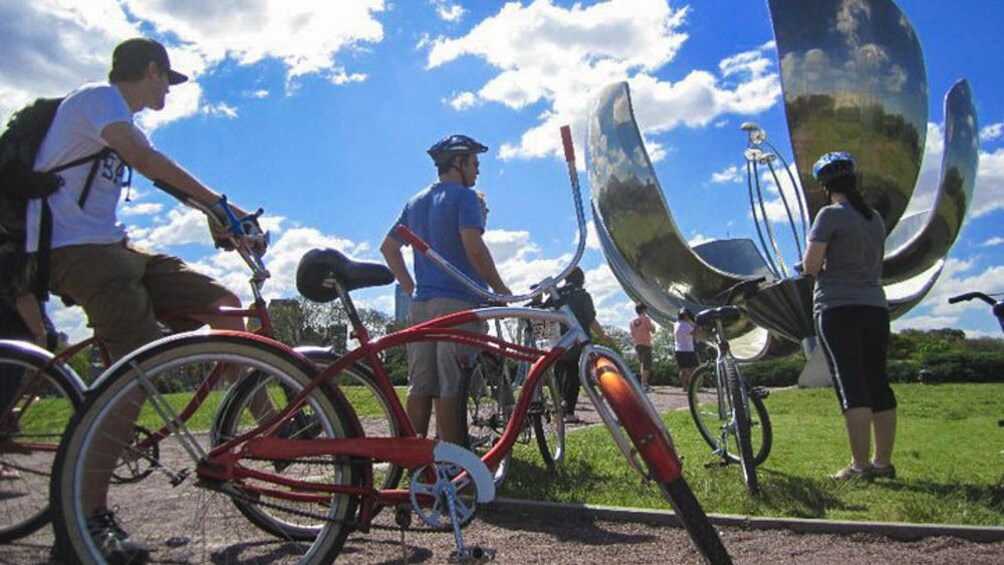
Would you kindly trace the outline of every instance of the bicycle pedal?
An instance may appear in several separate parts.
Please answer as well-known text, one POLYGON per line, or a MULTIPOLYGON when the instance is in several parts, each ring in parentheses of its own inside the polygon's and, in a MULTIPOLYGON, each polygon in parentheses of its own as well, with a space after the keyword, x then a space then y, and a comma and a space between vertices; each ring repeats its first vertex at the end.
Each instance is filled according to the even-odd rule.
POLYGON ((459 551, 452 551, 449 558, 449 563, 481 563, 494 560, 496 556, 496 551, 494 548, 475 546, 471 546, 459 551))
POLYGON ((756 398, 760 399, 764 399, 769 396, 770 392, 767 388, 758 386, 750 389, 750 396, 756 398))

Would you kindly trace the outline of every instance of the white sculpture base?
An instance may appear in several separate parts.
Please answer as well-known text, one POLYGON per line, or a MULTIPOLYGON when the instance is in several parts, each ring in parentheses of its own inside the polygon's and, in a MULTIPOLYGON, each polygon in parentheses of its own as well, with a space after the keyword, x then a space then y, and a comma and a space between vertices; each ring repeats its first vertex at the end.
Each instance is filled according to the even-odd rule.
POLYGON ((832 386, 833 380, 821 347, 812 347, 811 353, 807 354, 807 361, 805 366, 800 374, 798 382, 799 387, 806 388, 815 388, 832 386))

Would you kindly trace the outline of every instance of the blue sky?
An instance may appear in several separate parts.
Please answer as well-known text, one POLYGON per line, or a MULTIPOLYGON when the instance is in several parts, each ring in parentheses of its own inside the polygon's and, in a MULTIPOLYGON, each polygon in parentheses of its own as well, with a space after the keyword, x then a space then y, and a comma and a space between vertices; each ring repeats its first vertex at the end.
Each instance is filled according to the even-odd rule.
MULTIPOLYGON (((193 78, 172 90, 165 110, 138 118, 154 144, 212 187, 247 207, 264 206, 274 241, 266 262, 274 276, 266 288, 268 297, 293 297, 295 265, 304 251, 315 246, 334 246, 360 259, 379 260, 378 245, 406 199, 435 178, 424 149, 446 134, 463 131, 489 145, 477 188, 486 192, 491 210, 486 238, 509 286, 518 292, 564 265, 574 246, 574 218, 565 166, 559 155, 558 124, 571 123, 582 165, 585 115, 594 90, 618 79, 631 82, 638 120, 676 222, 691 241, 756 236, 746 202, 746 181, 733 173, 744 164, 742 121, 755 121, 791 161, 767 2, 636 0, 581 2, 334 1, 265 0, 204 3, 166 0, 0 0, 0 29, 6 53, 0 61, 0 113, 6 115, 35 96, 61 95, 81 83, 105 79, 114 44, 137 34, 151 35, 168 45, 174 67, 193 78)), ((1004 291, 1004 113, 997 40, 1004 9, 1001 0, 963 0, 959 3, 899 0, 923 45, 930 92, 928 143, 917 193, 933 189, 940 167, 944 94, 959 77, 971 82, 982 132, 980 170, 971 212, 938 283, 923 303, 894 324, 895 329, 957 327, 972 335, 1000 336, 999 328, 985 305, 947 305, 947 297, 967 290, 1004 291)), ((133 239, 150 248, 177 254, 246 295, 246 277, 235 256, 214 252, 198 213, 180 208, 137 175, 130 200, 119 209, 133 239)), ((602 324, 625 326, 634 309, 610 272, 593 235, 583 264, 602 324)), ((49 305, 59 327, 76 338, 86 334, 81 311, 49 305)), ((393 291, 390 287, 359 292, 360 304, 392 313, 393 291)), ((588 192, 588 175, 579 175, 588 192)))

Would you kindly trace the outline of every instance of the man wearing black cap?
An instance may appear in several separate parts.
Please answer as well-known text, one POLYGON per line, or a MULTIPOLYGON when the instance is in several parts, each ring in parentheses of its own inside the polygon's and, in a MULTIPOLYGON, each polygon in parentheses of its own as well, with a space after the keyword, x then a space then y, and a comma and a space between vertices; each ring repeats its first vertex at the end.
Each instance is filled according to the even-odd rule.
MULTIPOLYGON (((108 83, 83 85, 64 98, 39 150, 34 169, 44 171, 85 158, 83 163, 58 172, 64 185, 45 200, 51 214, 51 231, 43 229, 43 201, 31 200, 27 218, 27 252, 40 250, 40 234, 50 234, 49 289, 61 296, 72 300, 83 308, 96 335, 104 342, 114 360, 161 336, 154 311, 164 309, 240 307, 240 300, 220 283, 187 267, 179 258, 136 250, 128 240, 124 226, 117 221, 116 210, 123 188, 129 184, 132 169, 174 187, 187 197, 217 212, 222 198, 150 144, 145 134, 132 123, 134 114, 144 109, 162 110, 170 87, 188 80, 186 76, 172 69, 166 49, 158 42, 144 38, 132 38, 115 47, 108 83)), ((149 552, 116 525, 112 514, 104 507, 108 481, 98 477, 87 487, 85 505, 93 517, 88 528, 110 562, 145 562, 149 552)), ((207 315, 195 320, 219 329, 244 329, 241 319, 207 315)), ((121 450, 110 446, 128 444, 112 440, 108 450, 113 463, 121 450)), ((130 428, 106 433, 131 435, 130 428)), ((239 218, 246 215, 240 208, 232 207, 239 218)), ((213 236, 226 236, 224 229, 213 236)))

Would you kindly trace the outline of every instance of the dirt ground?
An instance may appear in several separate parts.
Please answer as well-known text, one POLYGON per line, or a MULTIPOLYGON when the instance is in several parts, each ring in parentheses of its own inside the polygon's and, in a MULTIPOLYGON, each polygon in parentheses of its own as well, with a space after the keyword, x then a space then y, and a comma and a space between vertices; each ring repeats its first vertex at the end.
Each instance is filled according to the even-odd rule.
MULTIPOLYGON (((685 532, 679 528, 640 521, 614 521, 595 517, 588 511, 563 508, 526 510, 501 503, 483 507, 474 522, 464 532, 466 544, 494 548, 496 552, 495 562, 519 564, 536 563, 558 564, 619 563, 700 563, 701 559, 685 532)), ((980 543, 949 537, 930 537, 914 541, 899 541, 876 535, 797 534, 786 530, 749 530, 727 526, 721 529, 722 538, 735 563, 753 564, 800 563, 817 565, 892 564, 1004 564, 1004 542, 980 543)), ((451 533, 409 531, 402 542, 400 530, 375 529, 368 533, 357 532, 350 536, 338 561, 357 564, 421 563, 447 563, 455 546, 451 533)), ((51 528, 45 529, 15 544, 0 546, 0 563, 21 564, 48 563, 53 538, 51 528)), ((676 389, 658 388, 650 396, 661 412, 685 406, 685 396, 676 389)), ((178 504, 176 510, 158 517, 158 528, 169 531, 172 520, 191 520, 193 516, 178 504)), ((587 402, 577 412, 587 425, 599 420, 587 402)), ((211 562, 249 562, 229 559, 242 557, 241 551, 212 555, 211 562)), ((391 526, 390 512, 384 512, 377 519, 378 525, 391 526)), ((136 496, 143 497, 150 489, 137 489, 136 496)), ((255 529, 242 521, 240 527, 255 529)), ((258 559, 251 562, 264 563, 269 561, 258 559)))

